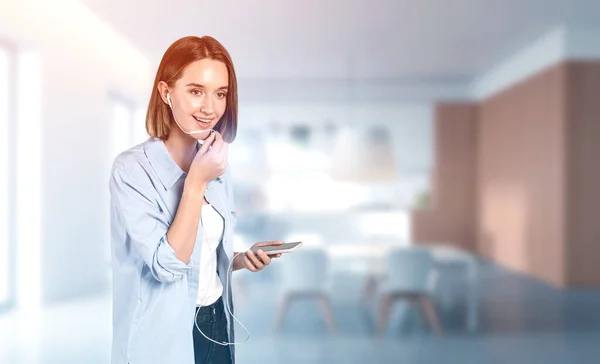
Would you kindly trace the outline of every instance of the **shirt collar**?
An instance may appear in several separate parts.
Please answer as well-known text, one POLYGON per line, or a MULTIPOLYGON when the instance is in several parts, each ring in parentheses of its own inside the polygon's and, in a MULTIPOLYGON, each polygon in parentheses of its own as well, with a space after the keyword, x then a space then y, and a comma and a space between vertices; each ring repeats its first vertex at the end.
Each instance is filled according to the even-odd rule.
MULTIPOLYGON (((158 138, 149 138, 144 144, 144 151, 152 167, 155 171, 165 189, 169 189, 180 179, 182 175, 188 175, 175 162, 170 155, 163 141, 158 138)), ((196 147, 198 151, 201 145, 199 142, 196 147)), ((222 175, 216 179, 221 181, 223 177, 222 175)))

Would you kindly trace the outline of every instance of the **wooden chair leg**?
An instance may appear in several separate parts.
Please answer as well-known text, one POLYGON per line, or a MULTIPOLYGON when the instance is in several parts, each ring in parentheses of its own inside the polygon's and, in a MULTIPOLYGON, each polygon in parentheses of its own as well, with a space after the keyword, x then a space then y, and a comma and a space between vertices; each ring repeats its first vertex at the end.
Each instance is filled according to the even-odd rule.
POLYGON ((331 333, 335 332, 335 326, 333 316, 330 299, 326 296, 321 294, 317 297, 323 316, 324 320, 330 332, 331 333))
POLYGON ((442 335, 442 329, 438 315, 434 305, 432 301, 429 297, 425 296, 421 296, 419 299, 420 306, 426 318, 434 333, 438 335, 442 335))
POLYGON ((373 297, 374 294, 377 288, 377 279, 378 278, 373 275, 369 275, 366 279, 365 285, 361 296, 361 300, 360 300, 363 305, 366 306, 373 297))
POLYGON ((389 294, 384 294, 386 295, 381 296, 381 300, 379 309, 378 314, 378 319, 377 323, 376 332, 378 336, 382 336, 385 332, 385 330, 391 308, 395 300, 394 296, 389 294))

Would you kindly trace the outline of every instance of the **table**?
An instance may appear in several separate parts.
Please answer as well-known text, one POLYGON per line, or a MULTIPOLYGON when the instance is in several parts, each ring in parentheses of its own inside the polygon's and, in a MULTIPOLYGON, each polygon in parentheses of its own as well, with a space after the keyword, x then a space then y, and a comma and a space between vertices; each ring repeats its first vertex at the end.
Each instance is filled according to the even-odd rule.
MULTIPOLYGON (((406 247, 411 247, 409 243, 398 244, 355 243, 351 244, 333 244, 324 246, 332 261, 343 261, 345 266, 352 270, 358 270, 367 275, 367 282, 363 291, 363 299, 370 297, 376 289, 377 284, 385 274, 385 258, 390 249, 406 247)), ((453 266, 460 266, 465 268, 467 285, 467 303, 468 307, 466 321, 468 331, 475 333, 478 329, 478 320, 479 300, 477 287, 478 269, 478 263, 476 255, 456 247, 445 244, 426 244, 416 246, 430 251, 437 267, 441 268, 453 266)))

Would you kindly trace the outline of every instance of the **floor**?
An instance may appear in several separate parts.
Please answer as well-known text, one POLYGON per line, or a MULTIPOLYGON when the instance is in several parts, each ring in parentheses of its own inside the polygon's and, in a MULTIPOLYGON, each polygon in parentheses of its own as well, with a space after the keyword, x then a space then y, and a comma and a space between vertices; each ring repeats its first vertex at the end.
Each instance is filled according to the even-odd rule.
MULTIPOLYGON (((252 334, 249 341, 236 347, 238 363, 349 363, 510 363, 594 363, 600 355, 600 291, 561 291, 537 281, 482 262, 479 279, 481 329, 475 334, 466 331, 464 323, 465 311, 461 296, 464 284, 458 272, 446 272, 443 283, 452 293, 451 299, 439 308, 446 334, 442 337, 432 335, 416 310, 399 304, 385 335, 378 338, 373 335, 373 318, 375 302, 369 307, 359 306, 358 301, 362 280, 357 276, 340 274, 335 277, 332 291, 333 311, 338 330, 334 335, 328 333, 316 305, 311 302, 297 302, 289 310, 282 330, 275 332, 276 292, 272 280, 276 275, 276 268, 270 273, 241 273, 246 283, 246 296, 238 295, 236 302, 239 318, 252 334)), ((0 316, 0 364, 25 363, 40 364, 55 363, 108 363, 110 356, 110 296, 106 295, 48 307, 34 315, 24 316, 17 311, 0 316)), ((243 330, 238 328, 238 339, 245 337, 243 330)))

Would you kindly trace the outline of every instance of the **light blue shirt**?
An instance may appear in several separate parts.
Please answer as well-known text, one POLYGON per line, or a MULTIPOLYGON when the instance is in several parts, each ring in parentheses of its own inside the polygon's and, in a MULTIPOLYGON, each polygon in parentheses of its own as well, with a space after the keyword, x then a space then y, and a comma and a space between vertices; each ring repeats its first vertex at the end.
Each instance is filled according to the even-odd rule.
MULTIPOLYGON (((194 364, 193 338, 194 318, 200 272, 199 266, 202 240, 202 228, 199 223, 195 246, 190 260, 187 264, 179 260, 167 239, 166 234, 176 214, 187 175, 173 160, 161 139, 152 138, 118 155, 114 161, 109 183, 110 197, 111 233, 113 284, 113 325, 112 364, 194 364)), ((223 298, 231 301, 231 286, 226 286, 229 264, 233 256, 233 232, 236 221, 230 175, 228 169, 225 174, 209 183, 204 196, 224 219, 224 234, 217 250, 217 270, 224 288, 223 298)), ((232 318, 227 314, 229 341, 234 342, 232 318)))

